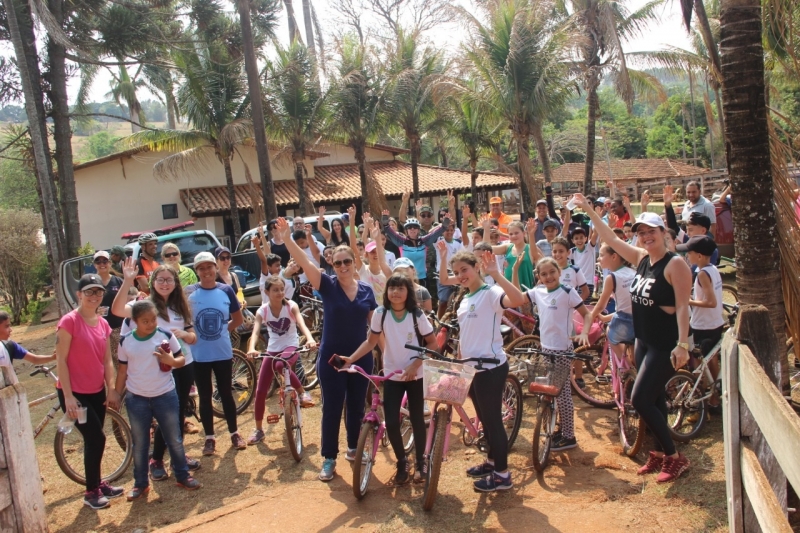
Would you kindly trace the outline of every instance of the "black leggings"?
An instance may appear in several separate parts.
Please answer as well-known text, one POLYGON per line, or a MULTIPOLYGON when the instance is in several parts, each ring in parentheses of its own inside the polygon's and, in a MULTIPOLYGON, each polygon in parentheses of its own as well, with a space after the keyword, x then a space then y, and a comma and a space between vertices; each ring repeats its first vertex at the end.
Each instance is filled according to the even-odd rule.
MULTIPOLYGON (((194 382, 194 363, 190 363, 182 367, 173 369, 172 373, 175 383, 175 387, 178 398, 179 406, 179 427, 181 436, 183 436, 186 409, 188 404, 191 387, 194 382)), ((162 461, 167 447, 163 436, 160 431, 154 435, 153 452, 152 458, 157 461, 162 461)))
POLYGON ((400 411, 403 395, 407 394, 408 402, 407 406, 414 436, 415 456, 418 469, 422 467, 426 440, 426 430, 424 416, 424 407, 425 403, 422 378, 411 381, 398 381, 388 380, 384 382, 384 408, 386 432, 398 462, 406 458, 400 427, 400 411))
POLYGON ((203 362, 195 361, 193 365, 199 400, 199 409, 203 427, 206 436, 214 436, 212 401, 212 371, 216 380, 217 390, 222 403, 223 409, 229 432, 233 433, 237 431, 237 419, 236 406, 232 393, 232 359, 211 362, 203 362))
MULTIPOLYGON (((106 399, 106 393, 104 389, 97 393, 87 394, 73 392, 73 396, 82 406, 87 408, 87 421, 84 425, 76 423, 75 427, 82 434, 84 441, 84 467, 86 480, 85 485, 87 491, 92 491, 98 488, 101 482, 101 464, 105 446, 106 438, 103 430, 106 411, 104 403, 106 399)), ((62 389, 58 388, 57 393, 62 410, 66 413, 65 404, 65 399, 62 389)))
POLYGON ((507 362, 502 365, 490 370, 484 370, 476 373, 471 385, 469 394, 482 425, 484 433, 490 448, 487 458, 494 462, 496 472, 507 470, 508 441, 502 417, 502 397, 509 370, 509 366, 507 362))
POLYGON ((675 371, 671 362, 671 350, 658 349, 638 339, 635 344, 635 359, 638 371, 632 392, 631 403, 650 429, 656 440, 656 450, 662 451, 667 455, 672 455, 676 452, 675 445, 669 431, 667 420, 667 410, 665 386, 668 380, 674 375, 675 371))

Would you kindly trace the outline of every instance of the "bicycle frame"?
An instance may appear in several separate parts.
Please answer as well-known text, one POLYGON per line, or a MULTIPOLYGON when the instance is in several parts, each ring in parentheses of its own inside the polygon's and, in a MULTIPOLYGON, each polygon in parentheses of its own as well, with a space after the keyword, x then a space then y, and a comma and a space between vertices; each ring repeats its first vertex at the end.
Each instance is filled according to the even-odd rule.
MULTIPOLYGON (((722 338, 710 351, 708 355, 702 357, 700 363, 697 368, 692 371, 696 378, 692 387, 688 392, 688 397, 693 398, 695 392, 702 382, 704 378, 712 385, 703 396, 692 400, 689 405, 693 407, 696 403, 707 401, 713 395, 713 385, 715 381, 712 375, 708 365, 711 359, 719 354, 722 346, 722 338)), ((682 397, 684 392, 682 389, 678 394, 678 397, 682 397)))
POLYGON ((514 333, 518 336, 523 336, 528 335, 516 326, 504 313, 509 313, 515 317, 532 324, 534 330, 536 326, 536 321, 535 319, 517 311, 510 308, 505 310, 501 319, 502 323, 510 327, 514 333))
POLYGON ((392 376, 403 373, 398 369, 386 376, 379 376, 369 374, 360 367, 356 365, 352 365, 346 369, 339 369, 340 372, 356 373, 362 375, 373 384, 372 395, 370 410, 365 413, 362 423, 369 422, 376 425, 378 429, 375 434, 372 450, 376 451, 385 432, 385 423, 381 416, 378 408, 384 404, 380 398, 379 385, 381 382, 389 380, 392 376))
MULTIPOLYGON (((56 391, 52 393, 27 403, 29 408, 37 406, 49 400, 56 399, 56 403, 52 406, 45 416, 33 432, 34 439, 38 437, 49 422, 55 418, 55 414, 61 410, 60 402, 57 399, 58 395, 56 391)), ((38 368, 32 375, 39 373, 45 374, 45 376, 53 378, 54 381, 58 381, 56 377, 52 372, 52 368, 44 366, 38 368)))
MULTIPOLYGON (((480 438, 480 433, 477 427, 480 421, 476 413, 474 425, 462 406, 460 405, 444 404, 437 401, 434 406, 433 413, 438 416, 440 405, 447 405, 447 430, 445 434, 445 441, 443 451, 443 462, 447 460, 447 456, 449 449, 451 424, 453 409, 459 416, 460 420, 464 425, 466 431, 474 438, 480 438)), ((426 438, 425 453, 426 459, 430 457, 436 423, 431 422, 426 433, 426 438)))
MULTIPOLYGON (((279 388, 279 403, 281 410, 285 412, 285 403, 287 395, 292 402, 297 401, 297 392, 291 384, 290 376, 291 369, 287 359, 299 354, 309 349, 299 349, 292 352, 285 351, 276 356, 269 355, 265 353, 259 356, 259 359, 268 359, 273 368, 274 375, 279 375, 275 370, 275 364, 282 361, 283 367, 280 373, 283 380, 283 386, 279 388), (282 357, 288 353, 289 357, 282 357)), ((267 416, 267 423, 277 423, 280 415, 271 415, 267 416)), ((298 410, 298 424, 302 428, 302 420, 298 410)))

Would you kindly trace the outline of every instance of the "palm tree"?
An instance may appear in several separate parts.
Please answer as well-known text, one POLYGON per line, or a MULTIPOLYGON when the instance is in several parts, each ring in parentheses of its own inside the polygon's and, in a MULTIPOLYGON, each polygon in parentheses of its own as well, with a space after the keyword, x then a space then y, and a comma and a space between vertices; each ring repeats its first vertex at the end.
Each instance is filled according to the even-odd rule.
POLYGON ((627 39, 640 35, 650 21, 658 20, 654 10, 662 4, 662 0, 652 0, 631 14, 620 2, 613 0, 572 0, 571 4, 574 11, 572 18, 583 38, 580 48, 582 60, 579 67, 582 72, 583 82, 587 95, 587 144, 585 160, 584 185, 583 189, 585 194, 591 194, 593 183, 592 178, 594 165, 596 125, 599 102, 597 90, 605 73, 610 71, 616 91, 631 112, 637 88, 641 90, 657 91, 662 100, 666 100, 666 95, 655 77, 628 68, 622 44, 627 39))
POLYGON ((207 167, 211 154, 223 165, 230 206, 235 242, 241 237, 241 230, 232 174, 231 163, 238 146, 254 137, 252 123, 247 116, 248 108, 247 89, 242 70, 241 58, 231 57, 223 41, 197 43, 194 49, 180 52, 175 57, 176 65, 184 81, 177 94, 179 110, 193 128, 187 131, 171 130, 144 130, 129 136, 125 142, 131 147, 146 147, 155 152, 162 151, 178 152, 159 161, 154 167, 154 175, 158 180, 178 179, 184 177, 194 169, 207 167))
POLYGON ((306 216, 308 203, 304 180, 307 171, 305 166, 306 150, 315 142, 324 124, 324 99, 318 90, 312 62, 308 50, 302 43, 295 41, 287 49, 277 48, 277 56, 275 60, 268 63, 266 68, 267 126, 276 138, 286 142, 295 168, 295 179, 297 184, 300 216, 306 216))
POLYGON ((467 57, 474 67, 481 82, 481 98, 508 126, 517 151, 522 201, 529 212, 533 212, 537 196, 530 157, 530 138, 534 139, 547 186, 552 180, 549 158, 543 135, 543 123, 553 111, 563 107, 576 88, 569 78, 567 63, 570 42, 575 38, 566 28, 553 24, 552 5, 542 2, 532 2, 528 0, 500 0, 485 4, 489 21, 485 24, 463 10, 477 34, 467 50, 467 57))
POLYGON ((367 175, 366 152, 367 142, 372 141, 380 132, 383 118, 384 92, 384 79, 374 59, 354 35, 345 35, 340 44, 340 55, 330 93, 330 133, 352 148, 359 168, 363 210, 368 211, 371 204, 378 206, 380 200, 373 197, 367 175))
POLYGON ((132 133, 139 132, 146 123, 146 119, 136 93, 137 89, 146 86, 145 81, 137 79, 143 65, 139 66, 136 73, 132 79, 125 65, 121 63, 117 74, 110 70, 112 77, 111 86, 111 90, 106 96, 111 96, 118 105, 127 105, 130 120, 132 133))
POLYGON ((407 33, 401 29, 396 35, 394 47, 389 54, 389 73, 391 80, 388 93, 387 110, 391 123, 403 131, 410 149, 413 192, 415 201, 419 199, 419 187, 418 166, 421 153, 421 139, 438 124, 433 96, 437 84, 442 78, 446 70, 442 54, 430 48, 420 49, 419 34, 415 32, 407 33))

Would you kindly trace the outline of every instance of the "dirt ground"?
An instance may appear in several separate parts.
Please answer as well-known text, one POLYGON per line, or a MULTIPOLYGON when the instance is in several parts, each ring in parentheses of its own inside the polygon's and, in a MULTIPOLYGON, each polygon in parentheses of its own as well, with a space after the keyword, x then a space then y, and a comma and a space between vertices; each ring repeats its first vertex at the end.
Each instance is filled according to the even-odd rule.
MULTIPOLYGON (((721 418, 713 418, 696 441, 679 448, 693 462, 689 473, 671 485, 656 485, 654 476, 638 477, 635 473, 644 456, 633 461, 619 454, 615 411, 592 408, 575 398, 578 448, 554 456, 553 464, 540 476, 532 469, 530 455, 534 416, 532 400, 526 400, 523 425, 510 457, 515 489, 491 496, 475 493, 463 471, 481 459, 476 451, 461 444, 459 425, 453 424, 450 455, 443 467, 435 508, 430 512, 422 511, 420 486, 390 487, 386 485, 393 472, 392 452, 384 449, 367 497, 359 502, 353 497, 351 467, 340 455, 336 478, 327 485, 316 480, 322 462, 319 452, 319 406, 304 411, 305 458, 297 464, 286 449, 282 425, 268 426, 266 442, 239 452, 232 450, 222 421, 217 421, 218 455, 202 459, 202 468, 195 474, 205 487, 192 493, 175 487, 174 480, 155 482, 147 500, 131 504, 121 499, 113 500, 110 508, 95 512, 81 504, 83 488, 68 480, 58 467, 51 452, 56 423, 51 423, 36 441, 39 464, 44 481, 49 527, 52 532, 112 531, 117 532, 150 531, 165 527, 167 531, 328 531, 352 529, 383 532, 436 530, 457 531, 664 531, 711 532, 727 530, 721 418)), ((54 324, 16 328, 12 337, 34 353, 48 353, 54 345, 54 324)), ((41 377, 29 378, 30 364, 17 362, 17 372, 27 388, 29 401, 52 391, 52 384, 41 377)), ((187 454, 199 458, 202 445, 201 435, 186 435, 187 454)), ((253 427, 253 406, 238 419, 243 433, 248 436, 253 427)), ((43 418, 50 403, 32 409, 31 418, 34 426, 43 418)), ((130 472, 116 483, 130 489, 132 481, 130 472)), ((276 400, 268 400, 268 411, 276 411, 276 400)), ((345 448, 343 429, 340 449, 345 448)))

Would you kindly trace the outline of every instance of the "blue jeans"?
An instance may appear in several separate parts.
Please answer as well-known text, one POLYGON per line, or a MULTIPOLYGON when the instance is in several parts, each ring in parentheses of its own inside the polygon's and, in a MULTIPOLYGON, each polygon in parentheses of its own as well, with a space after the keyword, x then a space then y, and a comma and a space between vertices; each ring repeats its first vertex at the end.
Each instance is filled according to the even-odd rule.
POLYGON ((150 446, 150 433, 152 418, 156 419, 169 451, 172 468, 178 481, 184 481, 189 477, 180 425, 180 417, 178 397, 174 389, 166 393, 155 397, 139 396, 128 391, 125 398, 133 440, 134 474, 134 487, 143 488, 149 486, 148 467, 149 463, 148 458, 150 446))

